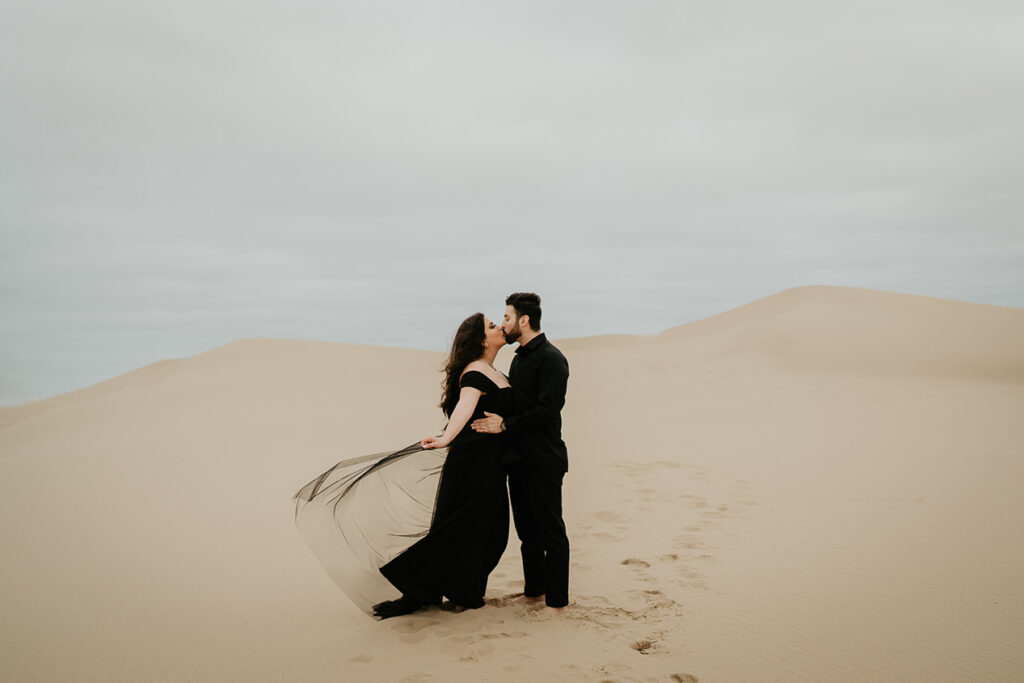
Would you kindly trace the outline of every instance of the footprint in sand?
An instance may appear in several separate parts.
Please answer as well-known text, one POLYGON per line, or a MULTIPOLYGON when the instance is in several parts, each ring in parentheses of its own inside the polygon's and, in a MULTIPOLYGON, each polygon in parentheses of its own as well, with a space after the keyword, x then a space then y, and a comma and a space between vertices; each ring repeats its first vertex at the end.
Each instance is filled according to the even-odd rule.
POLYGON ((620 563, 623 565, 628 565, 640 567, 645 568, 649 568, 650 564, 643 560, 636 558, 627 558, 620 563))
POLYGON ((437 647, 438 650, 445 653, 455 655, 460 655, 460 661, 473 662, 494 652, 494 645, 487 642, 480 643, 475 636, 457 636, 445 638, 437 647))
POLYGON ((421 619, 405 618, 407 619, 393 620, 400 622, 390 627, 395 631, 399 633, 399 638, 402 642, 412 644, 421 642, 427 638, 429 631, 426 630, 442 623, 440 621, 432 619, 421 619))
MULTIPOLYGON (((645 619, 647 614, 643 611, 633 611, 615 606, 601 607, 590 605, 585 605, 571 601, 569 611, 558 619, 578 620, 591 623, 604 628, 617 631, 623 628, 624 624, 645 619)), ((550 620, 550 618, 535 612, 527 616, 534 621, 550 620)))
POLYGON ((650 654, 653 650, 658 640, 652 639, 644 639, 632 642, 630 647, 643 655, 650 654))
MULTIPOLYGON (((522 591, 517 593, 510 593, 499 597, 489 598, 485 599, 486 604, 496 607, 504 607, 515 604, 515 599, 523 595, 522 591)), ((517 585, 522 582, 514 582, 517 585)))
POLYGON ((679 570, 681 577, 674 582, 679 585, 690 588, 698 588, 703 589, 707 587, 703 576, 699 571, 685 567, 679 570))
POLYGON ((675 673, 671 674, 671 680, 672 680, 678 683, 699 683, 698 677, 690 674, 684 673, 675 673))
POLYGON ((703 544, 694 536, 688 536, 690 535, 679 538, 673 545, 673 547, 684 550, 694 550, 703 547, 703 544))
POLYGON ((621 565, 631 566, 639 570, 635 575, 635 579, 647 583, 655 582, 653 581, 657 580, 644 570, 650 568, 651 564, 645 560, 637 558, 628 558, 620 562, 621 565))
POLYGON ((498 633, 483 633, 478 636, 482 639, 517 639, 527 637, 529 634, 525 632, 502 632, 498 633))
POLYGON ((418 632, 427 628, 436 626, 441 623, 438 619, 429 619, 405 618, 398 621, 392 626, 393 630, 403 633, 411 633, 418 632))
MULTIPOLYGON (((706 588, 702 572, 684 565, 672 570, 678 574, 672 583, 689 588, 706 588)), ((651 562, 638 558, 628 558, 619 563, 638 569, 635 578, 646 583, 656 583, 660 580, 645 570, 651 567, 651 562)), ((667 598, 659 598, 661 591, 656 589, 643 590, 650 607, 661 608, 677 607, 678 603, 667 598)), ((675 564, 681 559, 677 553, 668 553, 660 556, 659 561, 665 564, 675 564)))
MULTIPOLYGON (((639 592, 635 591, 630 593, 642 598, 646 604, 646 610, 664 610, 679 607, 677 602, 664 596, 661 590, 644 590, 639 592)), ((648 613, 648 617, 657 616, 653 613, 648 613)), ((675 616, 682 616, 677 610, 675 616)))

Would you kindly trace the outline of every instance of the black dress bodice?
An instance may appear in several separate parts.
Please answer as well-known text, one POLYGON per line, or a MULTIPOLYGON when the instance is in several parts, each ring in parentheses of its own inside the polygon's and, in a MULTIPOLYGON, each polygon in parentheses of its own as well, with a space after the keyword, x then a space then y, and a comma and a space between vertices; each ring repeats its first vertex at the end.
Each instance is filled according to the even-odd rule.
MULTIPOLYGON (((481 372, 472 370, 464 373, 460 381, 460 387, 470 386, 484 392, 478 401, 473 414, 461 431, 453 440, 452 445, 456 445, 460 441, 464 441, 468 438, 476 436, 484 436, 472 430, 471 424, 474 420, 484 418, 486 412, 504 416, 511 415, 514 407, 511 387, 501 387, 481 372)), ((486 435, 492 437, 496 435, 486 435)))

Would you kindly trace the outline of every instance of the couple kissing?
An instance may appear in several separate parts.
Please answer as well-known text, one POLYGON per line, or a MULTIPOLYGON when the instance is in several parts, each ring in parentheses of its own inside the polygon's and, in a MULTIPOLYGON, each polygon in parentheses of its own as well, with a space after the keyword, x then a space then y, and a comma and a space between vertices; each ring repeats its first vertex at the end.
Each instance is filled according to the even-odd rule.
POLYGON ((524 593, 515 601, 543 604, 543 610, 557 615, 568 606, 569 544, 562 516, 562 482, 568 467, 567 450, 561 434, 561 410, 564 405, 569 371, 565 357, 541 332, 541 299, 535 293, 515 293, 508 296, 500 325, 478 312, 459 324, 444 370, 440 407, 448 421, 442 435, 428 437, 403 449, 342 461, 295 493, 297 528, 334 582, 365 612, 380 619, 405 615, 429 606, 446 604, 454 612, 483 607, 488 578, 506 549, 509 533, 509 507, 521 550, 524 593), (497 352, 507 344, 518 344, 508 377, 493 367, 497 352))

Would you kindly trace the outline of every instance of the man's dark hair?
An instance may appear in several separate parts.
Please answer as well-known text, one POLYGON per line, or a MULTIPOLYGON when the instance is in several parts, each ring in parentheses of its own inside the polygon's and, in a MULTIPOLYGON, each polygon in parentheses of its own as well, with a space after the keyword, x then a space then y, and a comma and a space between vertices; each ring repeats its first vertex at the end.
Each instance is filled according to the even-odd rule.
POLYGON ((536 293, 524 293, 523 292, 510 294, 507 298, 505 302, 507 306, 512 306, 516 312, 517 319, 524 315, 529 316, 529 324, 531 329, 536 332, 539 332, 541 328, 541 299, 536 293))

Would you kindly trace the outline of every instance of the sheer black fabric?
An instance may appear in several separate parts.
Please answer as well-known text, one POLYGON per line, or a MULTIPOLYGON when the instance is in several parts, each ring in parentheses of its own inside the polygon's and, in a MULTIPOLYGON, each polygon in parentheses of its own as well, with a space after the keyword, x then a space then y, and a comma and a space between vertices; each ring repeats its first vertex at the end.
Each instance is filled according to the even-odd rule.
MULTIPOLYGON (((342 461, 295 493, 297 528, 331 578, 362 611, 372 615, 372 605, 407 594, 423 604, 441 603, 443 596, 464 607, 482 607, 487 580, 507 546, 509 519, 506 473, 499 462, 507 446, 504 435, 478 434, 467 424, 446 449, 422 449, 417 442, 401 450, 342 461)), ((499 387, 480 372, 466 372, 460 384, 484 390, 471 421, 487 412, 510 414, 512 407, 511 390, 499 387)))
POLYGON ((361 611, 372 616, 372 605, 396 597, 396 590, 380 572, 380 568, 426 535, 433 519, 437 493, 448 449, 422 449, 418 442, 400 450, 350 459, 338 463, 299 490, 293 498, 296 504, 295 523, 301 535, 330 577, 361 611))

